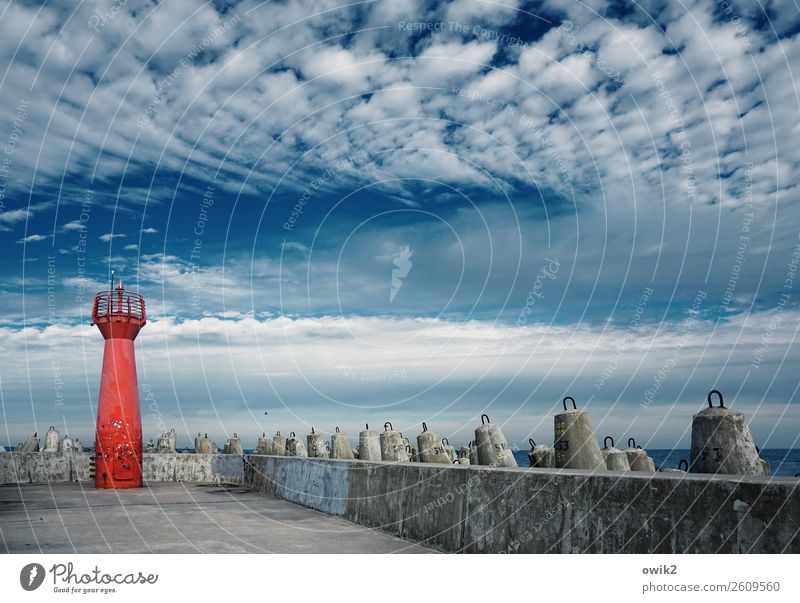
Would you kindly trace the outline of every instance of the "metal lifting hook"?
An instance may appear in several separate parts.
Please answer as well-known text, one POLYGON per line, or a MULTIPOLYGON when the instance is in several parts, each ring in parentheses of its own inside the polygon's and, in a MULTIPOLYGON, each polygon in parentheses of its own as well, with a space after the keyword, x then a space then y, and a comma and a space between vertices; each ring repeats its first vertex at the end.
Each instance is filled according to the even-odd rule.
POLYGON ((714 406, 711 399, 712 394, 716 394, 719 399, 719 407, 724 408, 723 396, 720 391, 716 390, 712 390, 708 393, 707 400, 710 409, 714 406))
POLYGON ((615 448, 614 447, 614 441, 612 437, 610 436, 606 436, 604 439, 603 444, 604 442, 604 449, 605 449, 609 448, 609 447, 606 442, 609 440, 611 440, 611 444, 610 448, 615 448))
POLYGON ((481 417, 481 425, 486 424, 491 423, 487 414, 482 414, 481 417), (485 421, 484 423, 484 419, 485 417, 485 421))
POLYGON ((577 410, 576 404, 574 399, 570 396, 565 396, 562 402, 564 411, 568 410, 567 409, 567 402, 568 400, 572 402, 573 408, 575 410, 577 410))

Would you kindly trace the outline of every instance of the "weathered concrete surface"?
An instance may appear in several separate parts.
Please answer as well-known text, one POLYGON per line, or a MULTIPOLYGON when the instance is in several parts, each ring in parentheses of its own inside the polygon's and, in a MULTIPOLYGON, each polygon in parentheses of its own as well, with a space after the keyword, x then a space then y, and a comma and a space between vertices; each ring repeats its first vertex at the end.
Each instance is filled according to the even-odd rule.
POLYGON ((379 435, 374 430, 370 430, 367 424, 367 428, 359 433, 359 459, 369 461, 381 461, 381 449, 379 435))
POLYGON ((293 458, 266 456, 246 456, 244 483, 252 488, 406 538, 454 552, 601 553, 800 553, 800 481, 793 478, 770 478, 755 476, 687 475, 557 469, 517 469, 293 458))
POLYGON ((544 468, 554 468, 555 460, 555 452, 553 448, 540 444, 536 445, 529 451, 528 456, 531 467, 544 468))
POLYGON ((601 454, 605 462, 607 469, 619 471, 631 471, 628 455, 625 452, 614 447, 613 439, 607 436, 604 441, 604 448, 601 449, 601 454), (611 446, 607 448, 606 443, 610 440, 611 442, 611 446))
POLYGON ((650 472, 650 464, 648 461, 648 456, 645 451, 640 448, 630 446, 624 450, 629 462, 630 469, 631 471, 646 472, 650 472))
POLYGON ((276 456, 284 456, 286 453, 286 438, 281 435, 280 431, 277 431, 275 436, 273 438, 273 454, 276 456))
POLYGON ((351 460, 355 458, 354 454, 347 437, 344 433, 337 431, 331 435, 330 452, 330 458, 350 459, 351 460))
POLYGON ((713 407, 704 409, 693 416, 692 426, 690 471, 697 473, 715 473, 764 475, 768 473, 760 458, 743 412, 723 407, 713 407))
POLYGON ((174 453, 172 454, 143 454, 143 476, 145 481, 180 481, 214 483, 226 482, 231 483, 242 483, 242 456, 230 454, 214 454, 174 453))
POLYGON ((314 458, 330 458, 330 448, 324 438, 323 434, 315 432, 312 427, 312 432, 307 435, 307 452, 309 457, 314 458))
POLYGON ((554 433, 555 467, 582 470, 604 471, 606 466, 594 433, 589 415, 585 412, 573 409, 554 415, 554 433))
POLYGON ((507 441, 501 429, 498 425, 488 422, 475 429, 475 444, 477 448, 478 458, 480 465, 490 466, 511 467, 518 467, 512 451, 508 447, 507 441))
MULTIPOLYGON (((187 481, 217 483, 223 482, 234 483, 241 483, 242 479, 243 461, 241 456, 218 454, 168 453, 144 453, 143 458, 143 476, 145 481, 187 481)), ((90 454, 54 453, 8 453, 0 454, 0 484, 29 483, 42 483, 64 481, 90 481, 90 454)))
MULTIPOLYGON (((273 444, 271 438, 267 436, 263 431, 261 435, 263 436, 259 437, 256 449, 256 454, 273 454, 273 444)), ((200 448, 196 446, 195 450, 200 452, 200 448)))
POLYGON ((81 454, 57 452, 6 452, 0 454, 0 484, 31 483, 38 483, 58 481, 88 481, 90 477, 90 458, 88 454, 81 454))
POLYGON ((428 431, 425 425, 426 430, 417 436, 418 454, 420 462, 429 463, 436 463, 450 465, 452 461, 441 439, 437 433, 432 431, 428 431))
POLYGON ((391 429, 385 429, 385 431, 380 433, 379 438, 381 453, 381 461, 399 462, 398 461, 404 462, 410 459, 410 450, 406 451, 406 445, 401 434, 391 429))
POLYGON ((92 484, 61 483, 0 486, 0 552, 19 553, 373 553, 424 553, 433 551, 422 546, 269 496, 247 490, 240 486, 157 482, 140 489, 118 490, 95 490, 92 484))

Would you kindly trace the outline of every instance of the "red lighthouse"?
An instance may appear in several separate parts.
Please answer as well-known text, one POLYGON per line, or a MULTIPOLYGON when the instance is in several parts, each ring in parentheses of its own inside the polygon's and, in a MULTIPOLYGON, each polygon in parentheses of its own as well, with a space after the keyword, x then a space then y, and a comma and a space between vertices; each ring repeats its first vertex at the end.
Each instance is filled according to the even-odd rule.
POLYGON ((141 296, 124 289, 121 279, 116 289, 99 292, 95 298, 92 313, 93 324, 97 325, 105 340, 97 419, 95 445, 96 466, 95 471, 95 484, 97 488, 134 488, 142 486, 142 431, 135 360, 134 341, 141 327, 146 324, 145 303, 141 296))

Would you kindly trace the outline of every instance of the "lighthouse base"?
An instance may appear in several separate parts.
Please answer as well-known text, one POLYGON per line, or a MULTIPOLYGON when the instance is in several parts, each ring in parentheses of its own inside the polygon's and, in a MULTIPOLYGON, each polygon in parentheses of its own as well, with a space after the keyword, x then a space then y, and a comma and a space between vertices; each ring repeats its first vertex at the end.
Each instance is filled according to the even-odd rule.
POLYGON ((104 456, 98 453, 95 462, 95 488, 102 488, 119 489, 138 488, 143 486, 141 459, 134 456, 104 456))

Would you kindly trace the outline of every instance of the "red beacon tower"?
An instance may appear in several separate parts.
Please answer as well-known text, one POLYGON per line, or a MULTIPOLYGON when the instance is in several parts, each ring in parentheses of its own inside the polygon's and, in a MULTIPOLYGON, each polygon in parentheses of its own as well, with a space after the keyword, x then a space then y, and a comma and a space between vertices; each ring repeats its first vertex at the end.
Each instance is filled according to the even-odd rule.
POLYGON ((98 407, 95 444, 95 488, 136 488, 142 486, 142 431, 135 360, 134 340, 146 322, 145 305, 144 299, 138 294, 125 290, 120 279, 117 288, 99 292, 95 298, 92 313, 92 323, 98 327, 105 341, 98 407))

